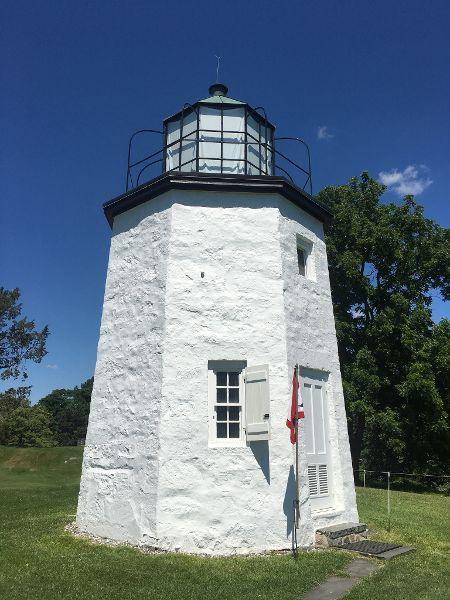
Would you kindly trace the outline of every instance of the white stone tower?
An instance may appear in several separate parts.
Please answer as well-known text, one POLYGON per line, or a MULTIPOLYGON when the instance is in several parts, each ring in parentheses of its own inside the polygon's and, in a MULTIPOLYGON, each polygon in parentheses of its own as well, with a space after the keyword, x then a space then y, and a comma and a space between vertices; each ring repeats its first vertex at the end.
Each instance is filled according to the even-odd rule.
POLYGON ((96 369, 77 514, 78 528, 96 535, 171 550, 217 554, 243 553, 289 548, 293 531, 294 453, 285 424, 294 365, 300 365, 300 389, 306 416, 300 425, 300 519, 296 537, 300 545, 312 545, 316 529, 358 520, 330 290, 323 224, 331 218, 330 212, 290 179, 288 172, 306 175, 306 184, 311 184, 310 168, 303 169, 280 151, 274 128, 262 111, 227 97, 227 87, 215 83, 209 96, 164 121, 164 149, 128 166, 127 192, 103 205, 112 235, 96 369), (139 176, 159 161, 163 166, 163 174, 139 186, 139 176))

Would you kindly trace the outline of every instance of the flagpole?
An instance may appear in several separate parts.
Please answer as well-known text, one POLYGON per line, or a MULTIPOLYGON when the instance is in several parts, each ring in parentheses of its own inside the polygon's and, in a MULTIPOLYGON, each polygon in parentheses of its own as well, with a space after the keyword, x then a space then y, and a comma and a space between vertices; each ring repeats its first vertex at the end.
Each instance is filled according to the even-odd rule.
MULTIPOLYGON (((297 388, 296 403, 295 433, 296 440, 295 445, 295 474, 296 496, 295 525, 297 529, 299 526, 299 511, 300 507, 299 496, 299 449, 298 445, 299 441, 298 430, 298 390, 297 388)), ((298 370, 298 363, 295 368, 297 373, 297 384, 299 375, 298 370)))

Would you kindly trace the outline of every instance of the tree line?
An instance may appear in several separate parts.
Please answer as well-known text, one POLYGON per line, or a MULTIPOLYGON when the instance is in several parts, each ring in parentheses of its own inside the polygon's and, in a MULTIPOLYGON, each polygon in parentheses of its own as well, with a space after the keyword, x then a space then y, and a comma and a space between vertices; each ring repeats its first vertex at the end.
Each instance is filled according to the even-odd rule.
MULTIPOLYGON (((87 427, 93 382, 93 378, 72 389, 56 389, 33 406, 30 401, 31 386, 22 385, 10 388, 0 394, 0 445, 24 447, 44 447, 58 445, 76 445, 85 438, 87 427)), ((28 378, 26 367, 29 361, 40 362, 47 353, 45 345, 50 331, 47 326, 40 331, 36 329, 35 322, 22 315, 22 306, 20 302, 20 292, 17 288, 10 291, 0 286, 0 378, 7 381, 20 379, 23 384, 28 378)))
POLYGON ((0 445, 27 447, 71 446, 83 443, 86 435, 93 382, 92 377, 79 386, 69 389, 56 389, 42 399, 35 405, 31 405, 29 398, 30 387, 11 388, 0 395, 0 445))
MULTIPOLYGON (((450 321, 446 317, 434 323, 431 308, 433 296, 450 297, 450 235, 448 230, 424 216, 423 209, 410 195, 398 202, 385 202, 381 199, 387 188, 364 172, 344 185, 327 187, 318 194, 317 199, 332 210, 334 218, 325 230, 333 305, 354 469, 395 470, 449 472, 450 352, 450 321)), ((32 407, 29 402, 29 387, 12 388, 0 395, 0 444, 29 445, 75 444, 85 436, 93 379, 70 390, 55 390, 32 407)), ((0 372, 3 379, 26 378, 26 361, 40 362, 44 356, 48 327, 37 332, 34 322, 21 317, 20 292, 0 289, 0 372)))

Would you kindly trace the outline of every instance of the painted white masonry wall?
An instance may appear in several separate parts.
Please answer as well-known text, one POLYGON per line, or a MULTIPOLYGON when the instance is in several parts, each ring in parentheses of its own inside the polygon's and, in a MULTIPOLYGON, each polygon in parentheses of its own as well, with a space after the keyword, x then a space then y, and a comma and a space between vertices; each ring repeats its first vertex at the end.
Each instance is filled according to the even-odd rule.
POLYGON ((167 261, 170 235, 170 209, 162 198, 127 212, 114 221, 94 382, 84 457, 77 516, 77 523, 80 529, 102 536, 120 540, 152 543, 156 535, 156 515, 159 447, 159 423, 162 382, 162 359, 167 261))
POLYGON ((301 545, 311 545, 317 526, 357 520, 356 508, 322 226, 319 222, 278 195, 181 191, 174 190, 115 218, 103 315, 77 519, 79 528, 96 534, 174 550, 224 554, 290 547, 292 527, 292 502, 294 497, 293 452, 285 425, 293 364, 329 371, 330 407, 330 436, 337 509, 328 515, 311 515, 306 476, 306 464, 301 451, 301 525, 298 535, 301 545), (242 448, 208 448, 207 360, 247 360, 247 365, 270 364, 271 440, 242 448), (314 242, 315 283, 297 275, 296 233, 314 242))
POLYGON ((328 415, 331 464, 330 472, 334 496, 334 510, 311 513, 311 506, 308 500, 307 469, 304 428, 304 422, 300 421, 299 438, 300 478, 303 484, 300 491, 301 512, 307 525, 298 536, 304 546, 319 527, 349 522, 358 522, 358 517, 344 401, 331 296, 326 249, 322 224, 313 217, 288 202, 281 202, 280 207, 280 243, 283 264, 287 354, 289 364, 297 363, 304 369, 322 372, 328 374, 328 415), (314 280, 299 276, 295 250, 297 236, 306 239, 314 245, 310 259, 314 280))

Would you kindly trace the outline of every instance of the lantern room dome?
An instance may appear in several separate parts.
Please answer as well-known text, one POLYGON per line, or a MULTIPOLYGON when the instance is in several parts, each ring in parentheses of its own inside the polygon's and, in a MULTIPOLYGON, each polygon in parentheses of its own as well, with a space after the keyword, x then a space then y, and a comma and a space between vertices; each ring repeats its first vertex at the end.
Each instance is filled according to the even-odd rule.
POLYGON ((273 152, 273 141, 275 128, 266 117, 245 103, 227 96, 228 89, 224 84, 216 83, 209 87, 210 96, 193 104, 185 104, 182 110, 164 121, 164 146, 165 150, 164 171, 170 171, 216 173, 255 175, 274 175, 273 152))

